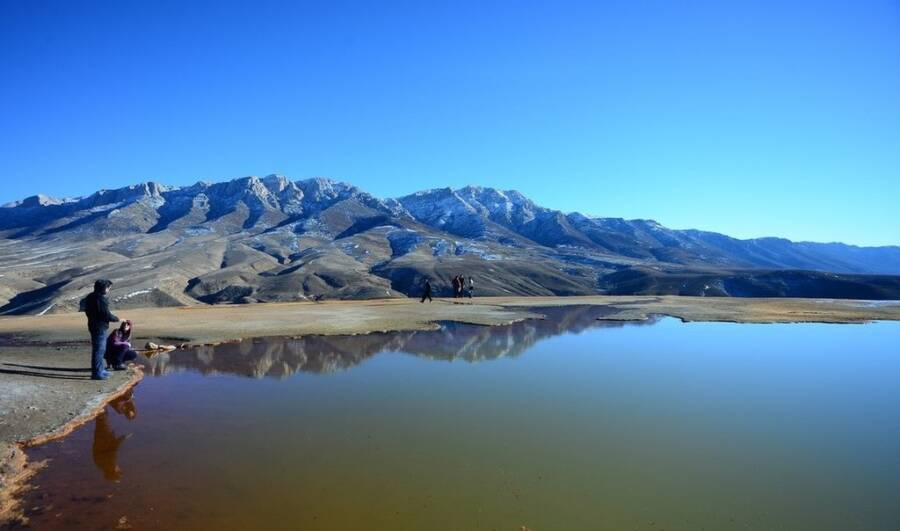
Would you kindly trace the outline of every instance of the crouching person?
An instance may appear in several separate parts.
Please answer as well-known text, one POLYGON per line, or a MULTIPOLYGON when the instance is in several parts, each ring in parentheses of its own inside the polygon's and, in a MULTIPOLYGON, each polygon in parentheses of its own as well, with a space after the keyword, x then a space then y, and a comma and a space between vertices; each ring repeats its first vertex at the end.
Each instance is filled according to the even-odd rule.
POLYGON ((103 380, 109 378, 109 373, 103 369, 103 364, 106 347, 109 323, 121 320, 110 312, 108 301, 106 296, 112 283, 110 280, 96 280, 94 287, 94 291, 82 300, 83 308, 88 320, 88 327, 91 337, 92 350, 91 355, 91 379, 96 380, 103 380))
POLYGON ((121 322, 120 327, 112 332, 108 338, 104 357, 107 364, 106 368, 118 371, 126 368, 123 363, 137 359, 137 352, 133 350, 130 342, 133 329, 132 323, 129 319, 121 322))

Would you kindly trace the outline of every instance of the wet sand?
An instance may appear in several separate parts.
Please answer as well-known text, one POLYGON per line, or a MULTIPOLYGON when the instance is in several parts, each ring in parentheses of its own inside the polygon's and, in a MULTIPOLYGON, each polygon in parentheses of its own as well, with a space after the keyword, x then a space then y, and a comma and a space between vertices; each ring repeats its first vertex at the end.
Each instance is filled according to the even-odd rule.
MULTIPOLYGON (((604 320, 642 320, 661 313, 688 321, 861 323, 873 320, 900 320, 900 305, 872 305, 862 301, 833 300, 666 297, 597 297, 503 297, 468 300, 437 299, 432 303, 421 304, 416 300, 348 301, 141 309, 116 312, 122 317, 136 321, 136 348, 148 340, 163 343, 215 343, 253 337, 323 334, 356 334, 384 331, 433 329, 437 321, 454 321, 484 325, 500 325, 540 316, 540 306, 581 305, 587 304, 605 306, 604 320)), ((95 416, 108 401, 124 393, 142 377, 139 367, 117 374, 105 383, 87 380, 87 338, 82 314, 56 314, 52 315, 0 318, 0 499, 0 519, 16 517, 10 494, 37 464, 27 464, 20 448, 62 436, 95 416)))

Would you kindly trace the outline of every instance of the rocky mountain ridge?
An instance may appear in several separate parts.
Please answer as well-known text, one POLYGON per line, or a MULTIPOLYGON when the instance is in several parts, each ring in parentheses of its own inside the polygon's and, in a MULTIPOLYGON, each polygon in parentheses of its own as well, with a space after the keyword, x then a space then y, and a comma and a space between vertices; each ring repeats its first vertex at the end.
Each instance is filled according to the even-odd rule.
POLYGON ((476 277, 477 295, 563 295, 634 292, 703 295, 832 296, 839 297, 900 298, 900 285, 895 278, 870 275, 900 275, 900 247, 859 247, 845 244, 797 242, 776 238, 741 240, 712 232, 668 229, 651 220, 626 220, 563 212, 539 206, 519 192, 474 186, 426 190, 395 199, 379 199, 349 184, 321 178, 294 181, 280 174, 174 187, 148 182, 77 198, 59 199, 38 195, 0 207, 0 313, 39 313, 72 310, 97 276, 114 280, 113 300, 121 306, 180 305, 331 298, 371 298, 415 295, 425 275, 445 290, 451 276, 460 273, 476 277))

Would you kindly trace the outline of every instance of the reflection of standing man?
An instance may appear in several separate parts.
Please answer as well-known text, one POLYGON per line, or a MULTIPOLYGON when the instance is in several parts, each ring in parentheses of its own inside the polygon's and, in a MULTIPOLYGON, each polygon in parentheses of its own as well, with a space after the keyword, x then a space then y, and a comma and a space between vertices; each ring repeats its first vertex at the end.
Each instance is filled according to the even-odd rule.
MULTIPOLYGON (((111 426, 108 413, 105 409, 95 420, 94 438, 92 448, 92 455, 95 466, 102 472, 105 479, 111 482, 117 482, 121 480, 122 472, 117 462, 118 449, 131 434, 117 436, 111 426)), ((113 410, 132 421, 136 416, 136 410, 131 393, 124 397, 113 401, 110 405, 113 410)))
POLYGON ((111 402, 110 405, 117 413, 124 416, 129 420, 134 420, 136 417, 136 409, 133 397, 133 391, 128 391, 125 395, 111 402))

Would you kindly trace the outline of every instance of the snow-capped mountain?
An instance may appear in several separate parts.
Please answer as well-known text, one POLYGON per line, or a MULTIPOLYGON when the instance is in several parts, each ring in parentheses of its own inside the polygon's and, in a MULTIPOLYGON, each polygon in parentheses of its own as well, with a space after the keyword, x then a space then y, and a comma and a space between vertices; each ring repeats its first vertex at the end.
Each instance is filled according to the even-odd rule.
POLYGON ((900 247, 859 247, 842 244, 796 243, 776 238, 740 240, 712 232, 668 229, 653 221, 595 217, 543 208, 516 191, 471 186, 428 190, 395 199, 379 199, 347 183, 318 178, 294 181, 280 174, 174 188, 149 182, 75 198, 59 199, 38 195, 0 207, 0 311, 7 313, 37 313, 72 310, 96 277, 108 277, 115 282, 112 297, 117 304, 129 306, 292 300, 321 296, 330 298, 389 297, 413 295, 426 275, 443 288, 456 273, 475 277, 478 295, 523 294, 669 293, 719 295, 814 296, 873 298, 900 297, 898 278, 860 275, 900 275, 900 247))

